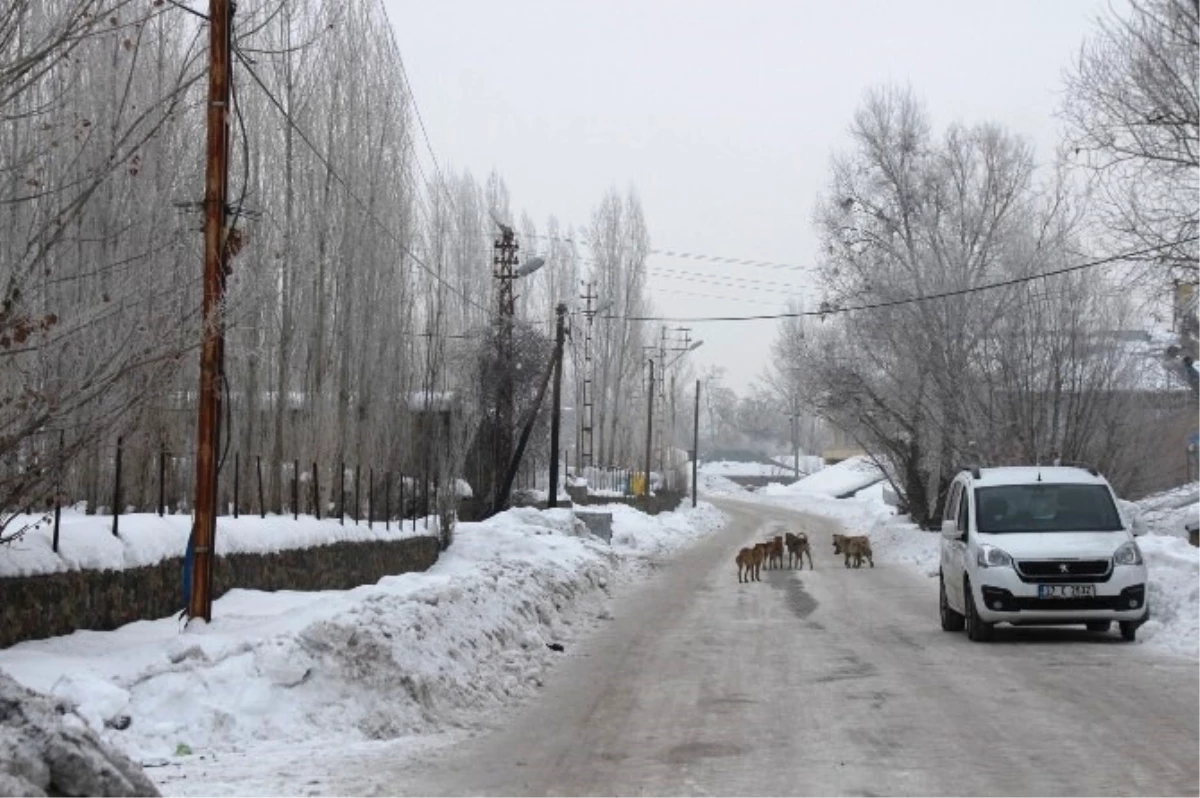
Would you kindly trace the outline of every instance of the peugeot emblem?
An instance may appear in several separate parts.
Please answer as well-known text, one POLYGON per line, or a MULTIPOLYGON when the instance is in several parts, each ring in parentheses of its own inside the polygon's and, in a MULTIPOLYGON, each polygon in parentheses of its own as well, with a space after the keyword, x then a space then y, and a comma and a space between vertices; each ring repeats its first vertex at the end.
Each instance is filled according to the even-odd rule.
POLYGON ((1069 572, 1069 566, 1065 563, 1060 563, 1059 568, 1061 573, 1065 574, 1069 572))

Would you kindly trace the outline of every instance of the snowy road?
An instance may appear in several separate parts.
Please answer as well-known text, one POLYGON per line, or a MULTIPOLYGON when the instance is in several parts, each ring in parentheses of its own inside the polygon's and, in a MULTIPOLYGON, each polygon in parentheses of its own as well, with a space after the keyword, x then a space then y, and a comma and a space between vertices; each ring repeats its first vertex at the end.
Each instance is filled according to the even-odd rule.
POLYGON ((998 630, 996 642, 982 646, 939 630, 934 582, 904 567, 878 562, 876 569, 847 570, 831 555, 832 522, 808 516, 802 522, 816 540, 816 572, 765 571, 762 584, 737 584, 731 555, 769 519, 800 519, 786 510, 730 501, 721 504, 733 516, 728 528, 684 552, 646 587, 613 604, 614 620, 582 645, 551 676, 543 693, 496 731, 420 760, 372 770, 369 779, 347 778, 346 789, 407 794, 846 794, 1198 794, 1198 673, 1191 661, 1154 657, 1112 637, 1100 637, 1075 629, 998 630))

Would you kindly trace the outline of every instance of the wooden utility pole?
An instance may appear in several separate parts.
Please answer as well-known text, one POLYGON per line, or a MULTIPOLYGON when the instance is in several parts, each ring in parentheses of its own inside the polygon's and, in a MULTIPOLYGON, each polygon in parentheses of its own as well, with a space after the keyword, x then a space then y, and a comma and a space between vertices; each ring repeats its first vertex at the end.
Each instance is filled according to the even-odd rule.
POLYGON ((202 320, 203 324, 198 412, 194 521, 191 538, 193 550, 188 617, 211 620, 212 565, 215 535, 216 491, 220 409, 219 383, 223 365, 223 296, 227 271, 227 251, 225 246, 229 143, 228 117, 230 96, 232 5, 231 0, 209 0, 210 54, 207 126, 202 320))
POLYGON ((647 409, 647 425, 645 459, 644 495, 648 498, 650 493, 650 481, 653 435, 654 391, 654 361, 652 356, 649 360, 649 378, 647 396, 648 400, 647 409))
POLYGON ((554 375, 553 373, 553 397, 550 451, 549 490, 547 504, 548 509, 557 507, 561 405, 562 366, 565 337, 565 317, 567 309, 565 303, 559 303, 556 308, 557 318, 554 375))
POLYGON ((698 435, 700 400, 700 388, 701 382, 697 378, 695 393, 694 423, 693 440, 692 465, 692 507, 695 507, 697 503, 697 475, 698 453, 698 435))

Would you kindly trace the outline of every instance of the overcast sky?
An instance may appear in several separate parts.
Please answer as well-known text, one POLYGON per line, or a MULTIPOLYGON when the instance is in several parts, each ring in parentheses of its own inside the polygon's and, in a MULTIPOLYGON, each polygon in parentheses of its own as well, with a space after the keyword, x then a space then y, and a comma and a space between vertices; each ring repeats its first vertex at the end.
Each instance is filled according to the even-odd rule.
MULTIPOLYGON (((514 211, 527 210, 543 230, 549 214, 581 227, 607 188, 634 188, 641 197, 654 248, 794 265, 801 269, 738 266, 655 255, 649 259, 653 302, 663 316, 737 315, 780 312, 790 293, 803 291, 817 251, 811 213, 828 177, 830 156, 848 146, 847 126, 866 89, 889 82, 909 85, 928 107, 937 130, 954 121, 997 121, 1032 141, 1042 162, 1051 160, 1061 127, 1054 114, 1062 98, 1062 75, 1107 4, 1099 0, 997 0, 991 3, 920 0, 737 2, 634 0, 573 2, 385 0, 435 154, 443 167, 468 168, 481 180, 495 168, 509 185, 514 211)), ((776 322, 692 323, 692 336, 706 341, 694 355, 696 366, 718 365, 727 369, 726 383, 742 395, 764 371, 776 322)))

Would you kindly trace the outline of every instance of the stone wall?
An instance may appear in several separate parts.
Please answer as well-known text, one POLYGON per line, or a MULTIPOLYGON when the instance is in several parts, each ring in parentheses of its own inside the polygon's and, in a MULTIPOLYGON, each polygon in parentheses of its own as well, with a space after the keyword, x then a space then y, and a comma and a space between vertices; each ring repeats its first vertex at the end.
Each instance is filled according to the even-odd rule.
MULTIPOLYGON (((183 609, 181 590, 183 559, 173 558, 155 565, 123 570, 71 571, 26 577, 0 578, 0 648, 22 641, 61 635, 80 629, 110 630, 136 620, 164 618, 183 609)), ((428 569, 438 559, 439 541, 435 536, 423 536, 392 541, 340 542, 325 546, 263 554, 239 553, 216 557, 213 575, 214 599, 234 587, 262 590, 342 590, 376 582, 384 576, 428 569)))

